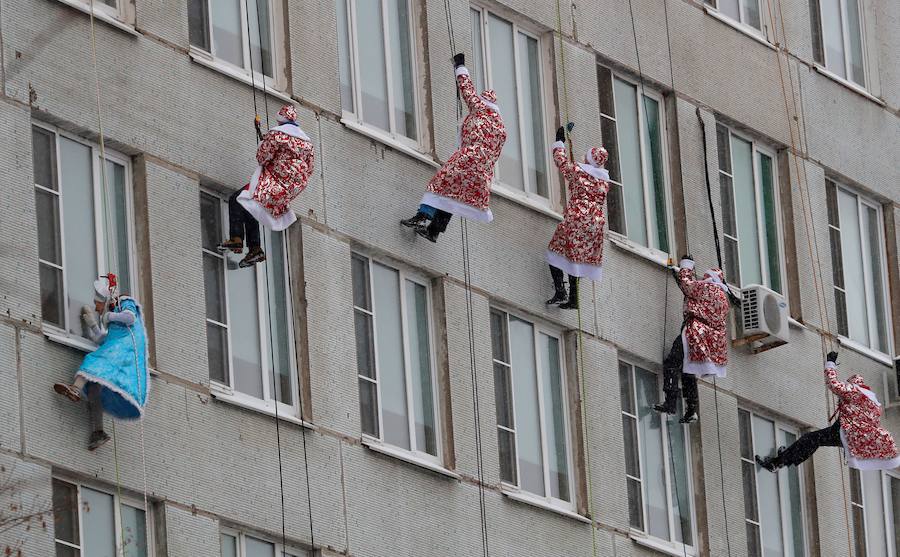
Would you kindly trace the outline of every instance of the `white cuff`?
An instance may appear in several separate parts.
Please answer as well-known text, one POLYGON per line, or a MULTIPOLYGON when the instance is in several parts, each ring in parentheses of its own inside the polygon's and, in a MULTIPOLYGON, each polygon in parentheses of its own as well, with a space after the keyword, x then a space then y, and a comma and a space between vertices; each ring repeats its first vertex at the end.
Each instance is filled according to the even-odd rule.
POLYGON ((551 149, 555 150, 556 149, 565 149, 566 147, 563 141, 556 141, 551 145, 551 149))
POLYGON ((689 259, 682 259, 679 263, 679 267, 683 269, 687 269, 692 270, 694 269, 695 265, 694 261, 689 259))
POLYGON ((465 75, 468 76, 469 72, 467 68, 463 65, 464 66, 460 66, 455 69, 455 76, 458 77, 461 75, 465 75))
POLYGON ((831 370, 836 369, 837 366, 836 366, 835 362, 827 361, 825 363, 825 369, 827 370, 831 370))

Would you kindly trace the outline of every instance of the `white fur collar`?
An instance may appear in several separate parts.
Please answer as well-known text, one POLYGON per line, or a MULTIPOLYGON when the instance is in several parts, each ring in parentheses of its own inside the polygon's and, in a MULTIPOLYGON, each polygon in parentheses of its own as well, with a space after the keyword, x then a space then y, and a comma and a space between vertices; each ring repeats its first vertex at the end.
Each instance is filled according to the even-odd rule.
POLYGON ((876 395, 870 390, 855 384, 853 385, 865 396, 872 401, 875 405, 880 407, 881 403, 878 400, 876 395))
POLYGON ((272 129, 300 139, 306 141, 310 141, 310 139, 298 125, 286 122, 272 129))
POLYGON ((583 163, 578 163, 579 168, 588 174, 597 179, 607 182, 609 181, 609 174, 607 169, 590 165, 583 163))

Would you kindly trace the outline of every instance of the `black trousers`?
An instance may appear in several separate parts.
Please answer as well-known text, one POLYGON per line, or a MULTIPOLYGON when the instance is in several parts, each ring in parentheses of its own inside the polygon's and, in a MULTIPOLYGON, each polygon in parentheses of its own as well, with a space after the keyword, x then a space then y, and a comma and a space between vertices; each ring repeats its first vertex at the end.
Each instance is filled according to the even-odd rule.
POLYGON ((256 220, 238 201, 238 197, 243 190, 239 189, 230 196, 228 200, 229 220, 229 234, 232 238, 236 237, 242 239, 249 248, 256 248, 260 247, 260 235, 259 224, 256 220))
POLYGON ((775 463, 781 466, 787 466, 791 465, 796 466, 802 463, 812 456, 819 447, 826 446, 838 447, 842 445, 840 434, 840 420, 838 419, 831 425, 825 428, 807 433, 803 435, 774 459, 775 463))
POLYGON ((445 232, 452 217, 451 213, 439 209, 435 209, 435 214, 429 225, 429 230, 435 234, 439 234, 445 232))
POLYGON ((667 401, 676 400, 681 392, 687 404, 695 407, 699 406, 697 379, 695 375, 683 373, 684 352, 682 338, 680 334, 673 343, 669 353, 663 362, 664 370, 664 384, 663 388, 667 401))

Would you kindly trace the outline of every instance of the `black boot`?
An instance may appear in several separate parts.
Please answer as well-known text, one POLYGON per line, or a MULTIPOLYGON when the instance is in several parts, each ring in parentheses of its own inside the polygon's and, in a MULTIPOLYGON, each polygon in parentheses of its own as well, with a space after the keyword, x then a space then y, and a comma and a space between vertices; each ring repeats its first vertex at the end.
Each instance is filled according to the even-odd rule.
POLYGON ((776 456, 763 458, 757 455, 755 456, 755 460, 758 465, 770 472, 774 473, 784 465, 780 462, 780 458, 785 450, 783 446, 778 449, 776 456))
POLYGON ((689 424, 694 422, 698 420, 698 409, 696 404, 692 403, 688 403, 685 411, 683 417, 679 421, 683 424, 689 424))
POLYGON ((554 286, 555 292, 552 298, 546 301, 546 305, 554 305, 566 301, 566 291, 563 280, 564 280, 563 276, 564 274, 562 270, 550 264, 550 270, 554 286))
POLYGON ((570 275, 569 278, 569 290, 568 299, 565 303, 560 305, 560 309, 579 309, 578 286, 579 279, 570 275))
POLYGON ((429 225, 419 224, 421 225, 416 226, 415 230, 418 235, 428 240, 433 243, 436 243, 437 237, 441 234, 434 229, 433 222, 429 225))
POLYGON ((658 412, 672 415, 676 413, 677 409, 677 393, 671 393, 666 392, 665 400, 662 404, 658 404, 654 406, 654 410, 658 412))
POLYGON ((429 217, 423 212, 419 211, 416 215, 408 219, 402 220, 400 222, 401 225, 412 228, 416 228, 420 226, 424 226, 429 221, 429 217))

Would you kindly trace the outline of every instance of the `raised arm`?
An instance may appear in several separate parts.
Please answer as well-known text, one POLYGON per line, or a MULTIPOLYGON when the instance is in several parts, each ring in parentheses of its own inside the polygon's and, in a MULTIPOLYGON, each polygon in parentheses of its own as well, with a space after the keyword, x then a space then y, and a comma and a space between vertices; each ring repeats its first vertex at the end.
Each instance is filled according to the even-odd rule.
POLYGON ((685 295, 691 295, 695 289, 697 282, 694 271, 694 261, 689 258, 685 257, 679 263, 680 270, 677 272, 676 277, 679 287, 685 295))
POLYGON ((837 379, 836 365, 835 361, 828 360, 825 364, 824 376, 826 385, 830 391, 839 397, 843 398, 848 396, 855 390, 854 387, 847 383, 842 382, 837 379))
POLYGON ((130 326, 134 324, 136 317, 134 313, 130 310, 126 309, 125 310, 116 312, 108 312, 104 314, 104 320, 107 322, 116 322, 126 326, 130 326))
POLYGON ((557 139, 557 141, 551 145, 552 149, 552 154, 554 163, 563 175, 567 183, 571 182, 575 180, 576 168, 575 164, 570 161, 565 145, 562 140, 557 139))
POLYGON ((483 101, 476 91, 468 70, 465 66, 458 66, 455 71, 458 88, 463 99, 470 112, 485 108, 483 101))

